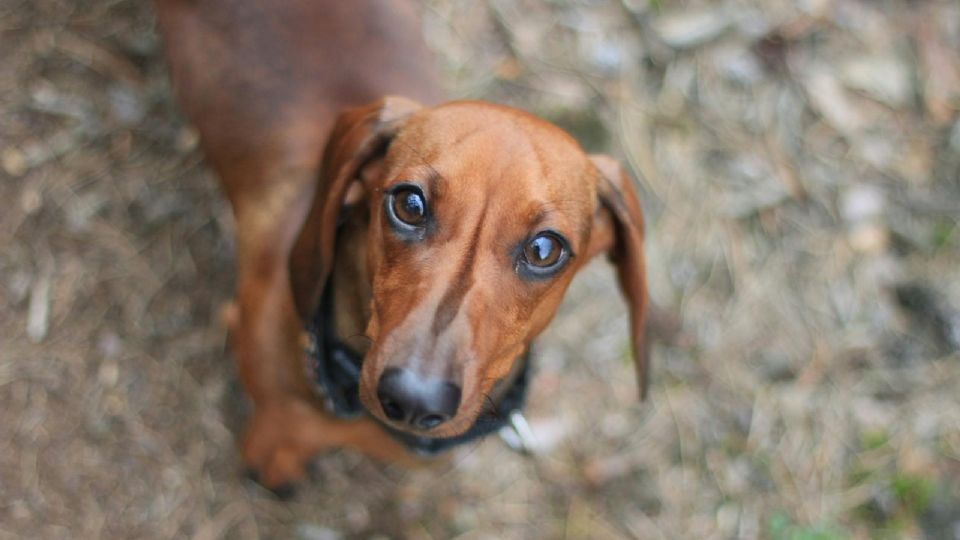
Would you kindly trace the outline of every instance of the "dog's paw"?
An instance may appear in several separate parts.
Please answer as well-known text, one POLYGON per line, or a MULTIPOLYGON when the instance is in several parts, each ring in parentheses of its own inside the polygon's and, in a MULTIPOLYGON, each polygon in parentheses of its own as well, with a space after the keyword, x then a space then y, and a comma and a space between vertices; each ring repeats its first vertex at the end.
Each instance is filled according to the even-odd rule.
MULTIPOLYGON (((275 496, 279 501, 287 501, 292 499, 296 495, 297 487, 293 484, 284 484, 270 488, 265 488, 275 496)), ((248 479, 264 487, 263 483, 257 470, 251 468, 247 468, 244 475, 248 479)))
POLYGON ((265 404, 256 408, 242 445, 242 457, 250 477, 279 496, 291 494, 293 486, 305 477, 308 462, 320 449, 315 434, 322 431, 323 417, 308 403, 296 400, 265 404))

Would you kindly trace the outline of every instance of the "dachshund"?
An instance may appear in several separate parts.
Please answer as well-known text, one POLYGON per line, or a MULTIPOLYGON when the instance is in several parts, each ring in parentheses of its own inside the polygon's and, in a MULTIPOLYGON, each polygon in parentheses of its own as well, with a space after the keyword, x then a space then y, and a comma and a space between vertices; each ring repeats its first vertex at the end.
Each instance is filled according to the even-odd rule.
POLYGON ((176 97, 187 117, 199 132, 202 151, 218 176, 234 216, 237 254, 236 300, 225 310, 240 380, 254 407, 242 444, 242 458, 266 487, 279 488, 300 480, 310 459, 327 448, 350 447, 387 462, 404 463, 498 429, 508 413, 522 406, 530 343, 550 323, 574 274, 598 253, 610 256, 629 307, 633 350, 642 397, 648 384, 643 216, 632 182, 613 158, 586 154, 574 139, 556 126, 517 109, 479 101, 444 102, 440 83, 419 30, 415 5, 398 0, 154 0, 176 97))

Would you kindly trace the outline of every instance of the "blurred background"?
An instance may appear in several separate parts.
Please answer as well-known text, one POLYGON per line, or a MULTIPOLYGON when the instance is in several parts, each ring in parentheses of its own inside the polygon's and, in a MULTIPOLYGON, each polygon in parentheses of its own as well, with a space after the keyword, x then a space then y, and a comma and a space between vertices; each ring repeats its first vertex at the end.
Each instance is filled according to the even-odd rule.
POLYGON ((954 0, 735 0, 688 2, 661 0, 428 0, 422 3, 425 35, 446 75, 451 97, 484 98, 525 108, 568 128, 588 150, 610 152, 623 160, 637 177, 649 226, 647 247, 651 295, 661 310, 651 398, 638 405, 628 351, 624 309, 607 263, 596 262, 576 281, 558 318, 539 342, 538 371, 527 411, 543 452, 532 459, 512 452, 496 438, 460 449, 432 470, 402 471, 344 451, 321 458, 293 501, 282 502, 241 476, 235 440, 246 411, 217 313, 233 291, 231 217, 197 148, 197 139, 173 103, 148 2, 129 0, 3 0, 0 4, 0 522, 0 538, 571 538, 960 539, 960 4, 954 0))

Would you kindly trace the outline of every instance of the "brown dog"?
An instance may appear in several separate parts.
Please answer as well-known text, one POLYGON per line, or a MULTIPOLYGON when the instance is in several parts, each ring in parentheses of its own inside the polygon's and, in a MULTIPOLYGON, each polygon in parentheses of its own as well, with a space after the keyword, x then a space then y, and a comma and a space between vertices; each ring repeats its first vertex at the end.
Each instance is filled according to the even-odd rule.
POLYGON ((631 310, 631 327, 641 392, 647 383, 644 331, 646 303, 641 210, 630 181, 610 158, 585 155, 575 141, 555 126, 515 109, 479 102, 456 102, 426 107, 439 101, 439 86, 419 34, 414 10, 404 2, 312 0, 156 0, 177 96, 200 133, 203 149, 218 173, 235 215, 238 256, 237 300, 231 318, 231 334, 242 383, 255 405, 242 456, 269 488, 300 479, 306 462, 323 449, 348 445, 383 460, 402 461, 408 449, 438 449, 436 444, 490 431, 484 422, 503 413, 526 372, 526 349, 552 318, 573 275, 598 252, 611 255, 631 310), (310 334, 323 400, 305 370, 304 327, 310 334), (359 410, 359 400, 368 414, 349 420, 341 416, 359 410))

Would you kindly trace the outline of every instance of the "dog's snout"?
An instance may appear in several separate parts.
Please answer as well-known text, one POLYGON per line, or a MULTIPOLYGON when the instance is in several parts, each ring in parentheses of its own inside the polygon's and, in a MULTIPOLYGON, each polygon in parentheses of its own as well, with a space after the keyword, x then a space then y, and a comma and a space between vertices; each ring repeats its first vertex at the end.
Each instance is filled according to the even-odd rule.
POLYGON ((384 413, 391 420, 406 423, 416 428, 424 430, 433 428, 445 422, 454 416, 460 403, 461 395, 460 387, 448 381, 437 379, 426 379, 409 370, 398 368, 388 368, 383 373, 378 384, 377 395, 384 413))

